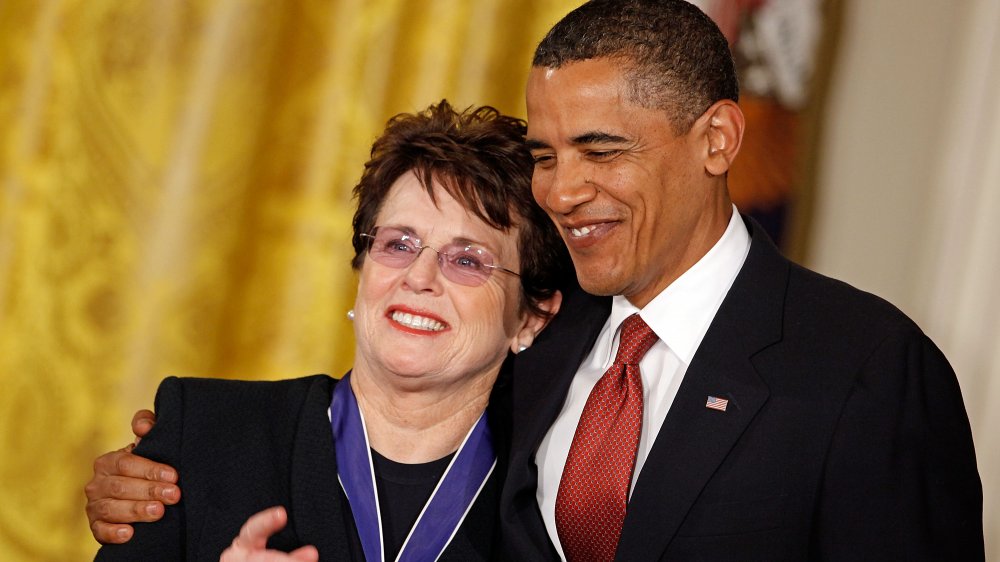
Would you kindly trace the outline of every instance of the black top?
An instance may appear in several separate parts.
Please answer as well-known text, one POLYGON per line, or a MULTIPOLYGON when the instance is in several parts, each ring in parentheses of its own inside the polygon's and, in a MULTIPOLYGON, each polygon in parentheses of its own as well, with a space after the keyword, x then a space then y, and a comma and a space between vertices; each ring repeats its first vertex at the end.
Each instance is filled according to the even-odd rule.
POLYGON ((383 533, 385 560, 395 560, 405 540, 430 496, 454 455, 454 453, 440 459, 425 463, 407 464, 397 462, 383 456, 371 448, 374 473, 378 494, 383 533))

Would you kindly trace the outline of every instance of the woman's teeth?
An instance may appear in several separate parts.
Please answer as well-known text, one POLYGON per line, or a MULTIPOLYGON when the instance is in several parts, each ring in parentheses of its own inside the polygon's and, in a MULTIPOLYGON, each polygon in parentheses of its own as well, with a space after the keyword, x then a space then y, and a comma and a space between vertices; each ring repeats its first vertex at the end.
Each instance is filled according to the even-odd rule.
POLYGON ((596 228, 590 227, 582 227, 580 228, 574 228, 570 229, 572 236, 577 237, 581 237, 587 235, 596 228))
POLYGON ((444 329, 444 325, 440 322, 429 318, 397 311, 392 313, 391 318, 398 323, 414 329, 433 331, 440 331, 444 329))

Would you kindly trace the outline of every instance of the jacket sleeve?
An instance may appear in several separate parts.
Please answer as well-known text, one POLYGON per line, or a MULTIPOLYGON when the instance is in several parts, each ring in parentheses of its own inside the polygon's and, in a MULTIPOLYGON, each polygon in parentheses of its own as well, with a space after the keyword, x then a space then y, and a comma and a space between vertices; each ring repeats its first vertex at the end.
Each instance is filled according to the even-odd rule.
MULTIPOLYGON (((164 516, 158 522, 133 524, 135 531, 132 539, 127 543, 119 545, 104 545, 97 554, 96 561, 132 561, 136 560, 159 561, 176 561, 185 559, 185 503, 183 498, 177 505, 166 507, 164 516)), ((153 460, 173 466, 179 474, 179 485, 183 490, 185 469, 181 464, 181 446, 183 435, 183 385, 177 377, 169 377, 160 384, 155 401, 157 424, 135 449, 135 453, 153 460)))
POLYGON ((935 560, 983 560, 982 489, 977 469, 971 431, 956 376, 942 353, 923 333, 914 328, 896 331, 884 339, 862 366, 842 411, 828 451, 815 529, 811 559, 836 560, 878 559, 935 560))

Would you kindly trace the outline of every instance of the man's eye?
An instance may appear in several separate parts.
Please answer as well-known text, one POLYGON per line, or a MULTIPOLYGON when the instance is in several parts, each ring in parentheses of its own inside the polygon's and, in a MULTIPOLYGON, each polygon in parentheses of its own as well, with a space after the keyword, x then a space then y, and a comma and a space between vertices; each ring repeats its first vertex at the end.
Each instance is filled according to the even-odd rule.
POLYGON ((534 155, 533 158, 535 166, 543 167, 547 167, 553 165, 555 158, 551 155, 534 155))
POLYGON ((588 157, 594 160, 601 161, 611 160, 621 154, 622 150, 594 150, 587 153, 588 157))

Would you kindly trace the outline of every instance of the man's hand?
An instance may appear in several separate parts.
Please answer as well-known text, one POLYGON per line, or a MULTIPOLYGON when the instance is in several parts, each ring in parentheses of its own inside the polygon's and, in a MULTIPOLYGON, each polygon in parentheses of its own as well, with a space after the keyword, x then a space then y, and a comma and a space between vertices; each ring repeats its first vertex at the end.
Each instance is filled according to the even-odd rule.
POLYGON ((287 523, 287 514, 284 508, 279 506, 267 509, 251 516, 243 526, 231 546, 222 553, 220 562, 317 562, 319 558, 317 549, 313 546, 305 546, 288 553, 265 549, 268 537, 281 530, 287 523))
POLYGON ((157 521, 164 515, 164 505, 175 505, 180 499, 180 488, 176 485, 178 476, 173 468, 130 453, 136 444, 150 431, 155 423, 155 415, 147 410, 139 410, 132 419, 132 429, 136 436, 135 442, 122 449, 104 454, 95 460, 93 477, 84 490, 88 499, 86 510, 92 533, 99 542, 115 544, 127 542, 133 535, 133 527, 127 523, 157 521))
POLYGON ((134 415, 131 424, 131 428, 136 437, 134 441, 133 445, 138 445, 142 438, 152 429, 156 422, 156 417, 154 413, 145 409, 137 411, 134 415))

